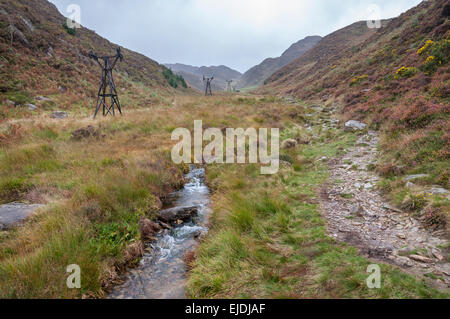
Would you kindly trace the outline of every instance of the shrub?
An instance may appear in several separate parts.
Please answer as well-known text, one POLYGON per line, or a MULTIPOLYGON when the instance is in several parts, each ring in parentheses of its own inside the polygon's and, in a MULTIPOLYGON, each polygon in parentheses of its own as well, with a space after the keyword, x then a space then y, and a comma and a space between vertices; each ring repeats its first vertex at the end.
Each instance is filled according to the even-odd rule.
POLYGON ((76 34, 76 29, 74 28, 70 28, 67 24, 66 22, 62 25, 64 29, 65 29, 67 33, 73 36, 77 35, 76 34))
POLYGON ((424 222, 428 227, 441 228, 439 227, 445 228, 445 227, 447 223, 446 219, 445 214, 441 212, 440 208, 428 207, 425 211, 424 218, 424 222))
POLYGON ((404 67, 399 68, 396 73, 395 78, 400 78, 398 77, 407 78, 414 76, 418 71, 418 69, 414 67, 406 67, 402 66, 404 67))
POLYGON ((366 81, 368 79, 368 75, 360 75, 362 76, 358 76, 354 78, 350 81, 350 86, 352 86, 358 84, 359 84, 366 81))
POLYGON ((165 69, 164 71, 163 69, 163 75, 168 82, 170 86, 174 88, 178 88, 179 83, 180 84, 185 88, 187 88, 187 85, 184 79, 181 75, 177 75, 172 72, 173 71, 169 69, 165 69))
POLYGON ((434 45, 434 41, 430 40, 427 40, 425 44, 416 52, 420 55, 421 55, 427 52, 429 48, 433 45, 434 45))
POLYGON ((422 70, 427 73, 430 74, 434 73, 440 66, 446 64, 450 58, 450 40, 445 39, 438 42, 432 42, 427 48, 429 55, 425 61, 424 65, 422 66, 422 70))
POLYGON ((33 99, 29 93, 25 91, 13 91, 6 94, 5 93, 6 98, 12 101, 17 105, 23 105, 27 103, 31 103, 33 99))
POLYGON ((22 195, 32 187, 24 179, 20 178, 8 178, 0 182, 0 202, 3 203, 12 202, 21 199, 22 195))

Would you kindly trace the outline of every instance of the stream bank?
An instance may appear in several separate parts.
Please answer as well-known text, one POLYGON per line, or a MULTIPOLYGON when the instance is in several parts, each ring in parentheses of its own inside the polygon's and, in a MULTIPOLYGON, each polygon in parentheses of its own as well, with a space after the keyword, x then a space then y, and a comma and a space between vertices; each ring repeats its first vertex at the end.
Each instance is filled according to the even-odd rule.
POLYGON ((190 220, 171 229, 160 232, 155 241, 147 245, 149 252, 144 255, 137 268, 131 270, 124 276, 124 283, 114 288, 107 298, 112 299, 181 299, 185 298, 186 275, 187 267, 184 260, 185 255, 197 248, 197 238, 208 231, 206 226, 210 212, 210 192, 205 182, 205 169, 192 166, 190 172, 185 176, 186 182, 184 188, 170 196, 169 204, 164 208, 169 209, 183 207, 197 207, 197 214, 190 220))

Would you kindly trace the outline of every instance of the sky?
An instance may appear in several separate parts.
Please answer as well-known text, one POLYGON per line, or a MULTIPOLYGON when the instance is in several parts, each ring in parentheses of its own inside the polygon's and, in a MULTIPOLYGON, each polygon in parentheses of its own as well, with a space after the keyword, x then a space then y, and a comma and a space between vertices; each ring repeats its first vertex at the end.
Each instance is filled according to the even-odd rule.
POLYGON ((379 18, 392 18, 419 4, 422 0, 126 0, 49 0, 55 4, 63 15, 70 16, 75 11, 67 11, 71 4, 79 5, 81 24, 114 43, 146 55, 160 63, 181 63, 198 66, 225 65, 242 72, 260 63, 266 58, 279 56, 292 44, 310 35, 324 36, 357 21, 379 18))

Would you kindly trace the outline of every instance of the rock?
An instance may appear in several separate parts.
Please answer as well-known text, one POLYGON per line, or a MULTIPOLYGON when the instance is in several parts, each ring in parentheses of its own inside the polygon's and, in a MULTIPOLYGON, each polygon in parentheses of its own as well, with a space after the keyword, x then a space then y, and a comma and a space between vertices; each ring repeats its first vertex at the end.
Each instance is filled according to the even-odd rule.
POLYGON ((416 187, 417 186, 413 183, 408 181, 405 186, 407 189, 412 189, 416 187))
POLYGON ((433 250, 432 253, 434 257, 440 261, 442 261, 446 258, 445 257, 435 250, 433 250))
POLYGON ((362 216, 364 212, 364 208, 360 205, 354 205, 352 206, 350 211, 352 215, 361 216, 362 216))
POLYGON ((432 188, 427 192, 433 195, 446 195, 450 193, 449 191, 443 188, 439 187, 434 187, 432 188))
POLYGON ((372 183, 366 183, 364 186, 365 189, 372 189, 374 187, 372 183))
POLYGON ((58 88, 58 89, 61 93, 65 93, 67 90, 67 88, 63 86, 59 85, 58 88))
POLYGON ((29 42, 26 37, 18 28, 13 25, 9 25, 8 30, 8 32, 11 36, 12 34, 12 41, 17 35, 17 37, 21 42, 27 46, 29 45, 29 42))
POLYGON ((288 149, 295 148, 297 146, 298 142, 296 140, 292 139, 287 139, 282 142, 281 147, 283 149, 288 149))
POLYGON ((414 266, 414 264, 409 258, 403 257, 398 257, 395 259, 399 262, 398 263, 400 266, 409 268, 414 266))
POLYGON ((393 205, 388 204, 384 204, 382 208, 386 210, 394 211, 395 212, 399 213, 403 213, 403 211, 392 206, 393 205))
POLYGON ((68 117, 68 116, 67 112, 59 111, 52 113, 51 117, 55 119, 64 119, 68 117))
POLYGON ((417 179, 429 177, 429 175, 427 174, 418 174, 414 175, 406 176, 405 181, 409 182, 417 179))
POLYGON ((409 258, 416 261, 424 263, 433 263, 433 260, 427 257, 422 256, 418 255, 410 255, 409 258))
POLYGON ((160 211, 158 214, 158 218, 167 223, 174 223, 178 220, 180 220, 184 221, 188 220, 198 213, 198 208, 194 206, 195 207, 176 207, 160 211))
POLYGON ((21 223, 27 219, 30 215, 34 213, 36 209, 42 207, 42 205, 31 205, 20 203, 9 203, 11 204, 0 205, 0 230, 5 230, 17 224, 21 223))
POLYGON ((54 50, 52 46, 49 46, 47 53, 47 54, 49 57, 53 57, 54 55, 54 50))
POLYGON ((354 184, 354 187, 358 189, 360 189, 362 185, 362 184, 358 182, 354 184))
POLYGON ((5 101, 6 105, 10 106, 14 106, 12 107, 16 106, 16 103, 15 102, 8 99, 5 101))
POLYGON ((397 233, 397 237, 403 240, 407 239, 405 238, 407 237, 403 234, 399 233, 398 235, 397 233))
POLYGON ((162 228, 167 229, 172 229, 172 227, 168 224, 167 224, 160 220, 157 221, 159 225, 161 225, 162 228))
POLYGON ((28 107, 28 110, 33 111, 37 109, 37 106, 33 104, 25 104, 26 107, 28 107))
POLYGON ((141 239, 144 240, 153 240, 155 235, 161 230, 162 230, 162 227, 158 224, 142 217, 141 218, 138 224, 141 235, 141 239))
POLYGON ((52 99, 42 96, 37 96, 35 99, 38 101, 49 101, 52 99))
POLYGON ((27 19, 23 17, 21 17, 21 18, 24 23, 32 33, 33 32, 35 31, 35 28, 31 22, 32 21, 30 21, 27 19))
POLYGON ((368 126, 367 125, 361 122, 352 120, 347 122, 346 122, 344 127, 345 131, 359 131, 364 129, 368 126))
POLYGON ((80 140, 91 137, 96 137, 100 136, 100 132, 93 127, 93 126, 90 125, 84 128, 81 128, 73 132, 72 133, 72 139, 75 140, 79 141, 80 140))

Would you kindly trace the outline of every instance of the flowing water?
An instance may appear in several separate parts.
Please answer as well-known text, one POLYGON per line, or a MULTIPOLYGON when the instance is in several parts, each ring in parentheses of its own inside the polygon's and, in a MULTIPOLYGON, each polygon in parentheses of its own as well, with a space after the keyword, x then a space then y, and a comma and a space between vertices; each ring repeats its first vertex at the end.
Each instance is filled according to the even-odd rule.
POLYGON ((207 231, 206 224, 210 212, 209 205, 209 190, 205 183, 205 169, 193 166, 190 171, 185 177, 187 182, 183 189, 171 195, 170 207, 198 206, 198 214, 191 222, 185 223, 165 233, 158 235, 157 240, 149 245, 152 249, 141 260, 137 268, 132 270, 126 275, 125 283, 114 288, 109 297, 113 299, 180 299, 185 298, 186 274, 186 268, 184 257, 186 253, 193 250, 197 244, 196 238, 199 234, 207 231))

